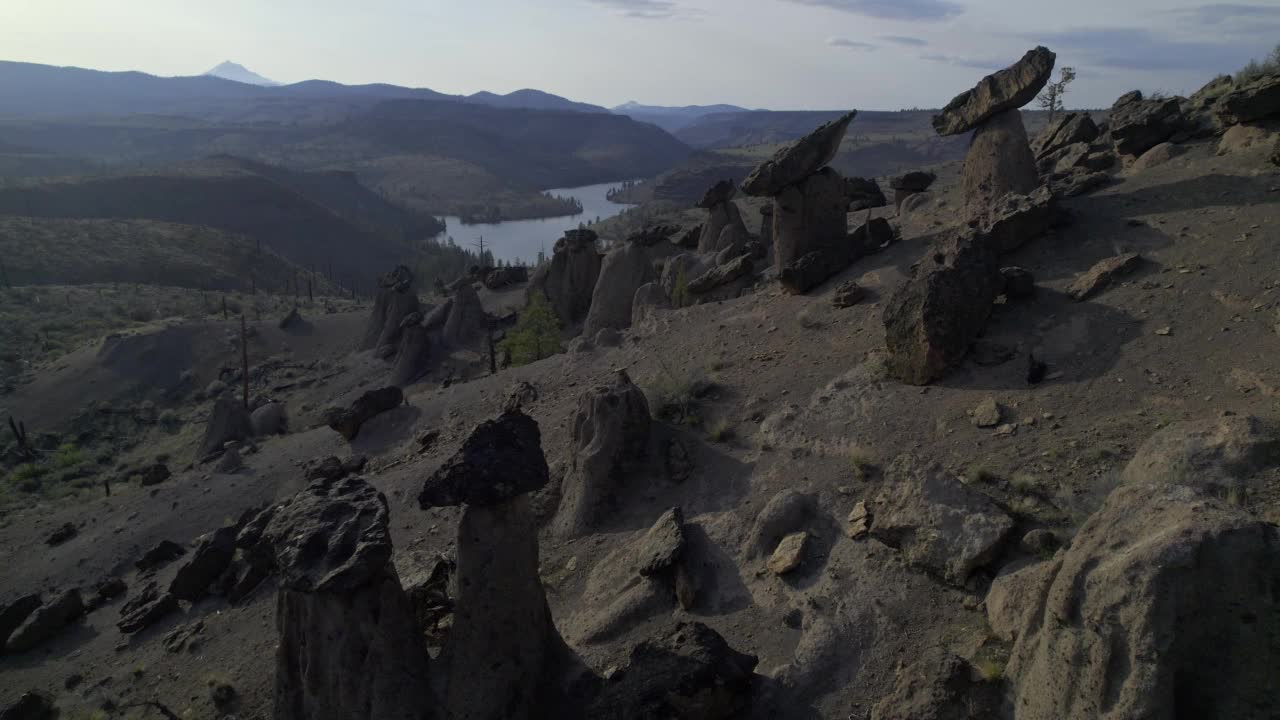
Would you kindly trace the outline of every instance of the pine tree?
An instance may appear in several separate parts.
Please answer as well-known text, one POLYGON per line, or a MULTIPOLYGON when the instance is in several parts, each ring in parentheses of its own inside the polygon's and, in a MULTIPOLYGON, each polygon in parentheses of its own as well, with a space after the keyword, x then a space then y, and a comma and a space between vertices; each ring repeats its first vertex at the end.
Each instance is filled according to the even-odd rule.
POLYGON ((1063 67, 1060 71, 1060 81, 1048 83, 1043 91, 1037 98, 1040 107, 1048 111, 1050 123, 1055 118, 1056 114, 1064 109, 1063 97, 1069 84, 1075 79, 1076 73, 1073 67, 1063 67))
POLYGON ((540 360, 560 351, 560 325, 548 301, 542 293, 534 292, 528 305, 520 314, 516 325, 499 346, 502 351, 509 354, 512 365, 519 366, 540 360))

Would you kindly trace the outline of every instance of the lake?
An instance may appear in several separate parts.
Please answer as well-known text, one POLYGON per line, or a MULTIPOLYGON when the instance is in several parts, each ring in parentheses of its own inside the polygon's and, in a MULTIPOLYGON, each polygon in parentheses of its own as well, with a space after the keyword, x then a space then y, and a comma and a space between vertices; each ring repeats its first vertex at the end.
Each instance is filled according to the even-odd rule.
POLYGON ((539 251, 544 251, 549 259, 553 251, 555 242, 568 230, 576 228, 581 224, 618 215, 630 205, 610 202, 606 196, 610 189, 621 186, 622 181, 572 188, 548 189, 549 194, 577 198, 584 210, 580 214, 547 218, 505 221, 499 223, 464 225, 457 216, 442 216, 447 228, 441 237, 451 237, 460 246, 471 249, 483 236, 485 247, 493 252, 495 259, 532 264, 536 261, 539 251))

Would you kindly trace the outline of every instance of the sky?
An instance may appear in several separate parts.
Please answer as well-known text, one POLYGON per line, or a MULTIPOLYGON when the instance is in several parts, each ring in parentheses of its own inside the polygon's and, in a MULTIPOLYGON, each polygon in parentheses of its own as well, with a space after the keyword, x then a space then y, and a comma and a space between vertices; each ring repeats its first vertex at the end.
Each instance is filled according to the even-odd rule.
POLYGON ((1079 73, 1067 96, 1068 107, 1104 107, 1132 88, 1188 95, 1217 74, 1235 70, 1280 43, 1280 0, 1201 4, 1167 0, 625 0, 217 0, 0 0, 0 59, 113 70, 139 70, 158 75, 194 75, 228 59, 284 83, 320 78, 346 83, 386 82, 462 95, 484 90, 503 93, 528 86, 609 108, 627 101, 665 105, 729 103, 755 108, 892 110, 911 107, 938 107, 988 73, 1013 62, 1039 43, 1058 53, 1058 66, 1073 66, 1079 73))

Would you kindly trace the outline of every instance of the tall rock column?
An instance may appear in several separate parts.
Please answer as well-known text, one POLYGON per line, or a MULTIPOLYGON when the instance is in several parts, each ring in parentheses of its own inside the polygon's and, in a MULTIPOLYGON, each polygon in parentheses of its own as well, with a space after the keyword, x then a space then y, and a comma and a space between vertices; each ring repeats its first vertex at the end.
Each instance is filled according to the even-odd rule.
POLYGON ((280 577, 277 610, 278 644, 274 712, 276 720, 428 720, 438 716, 429 688, 429 661, 423 636, 393 565, 387 500, 362 478, 318 479, 277 509, 263 534, 274 554, 280 577))
POLYGON ((527 494, 545 486, 549 475, 536 422, 516 408, 476 427, 459 451, 426 480, 419 498, 421 508, 466 505, 458 530, 457 563, 457 595, 454 623, 442 658, 449 666, 445 705, 452 720, 515 720, 559 716, 555 709, 563 703, 563 688, 581 668, 555 628, 539 575, 539 552, 535 520, 527 494))
POLYGON ((574 327, 585 320, 590 308, 592 296, 601 270, 602 258, 597 247, 598 236, 594 231, 583 229, 568 230, 556 243, 551 261, 538 268, 528 284, 527 293, 541 292, 546 297, 560 322, 566 328, 574 327))
POLYGON ((397 266, 394 270, 378 277, 379 290, 362 338, 359 349, 364 350, 376 349, 389 345, 396 345, 400 339, 402 331, 402 321, 411 314, 420 311, 419 299, 414 288, 414 278, 412 273, 406 266, 397 266))
POLYGON ((835 157, 848 126, 857 114, 852 111, 821 126, 808 135, 781 149, 770 159, 761 164, 742 182, 742 189, 747 195, 772 197, 774 201, 772 233, 775 265, 784 288, 794 293, 806 292, 846 266, 855 258, 847 229, 847 210, 849 205, 844 178, 827 164, 835 157))
POLYGON ((747 232, 739 210, 732 200, 736 190, 731 180, 721 180, 707 190, 697 207, 708 210, 709 216, 702 226, 697 249, 699 253, 713 253, 723 249, 734 236, 746 237, 747 232), (727 242, 722 244, 722 238, 727 242))

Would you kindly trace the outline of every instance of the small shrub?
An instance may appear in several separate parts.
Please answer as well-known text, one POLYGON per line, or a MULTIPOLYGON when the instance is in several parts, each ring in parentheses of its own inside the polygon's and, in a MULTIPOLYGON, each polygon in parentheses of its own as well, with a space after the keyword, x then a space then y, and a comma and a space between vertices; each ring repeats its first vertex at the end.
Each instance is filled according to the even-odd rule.
POLYGON ((812 330, 820 329, 823 325, 822 321, 818 320, 808 308, 798 313, 796 317, 798 322, 802 328, 812 330))
POLYGON ((77 467, 85 461, 83 454, 73 443, 66 443, 59 446, 52 459, 54 466, 59 469, 67 469, 77 467))
POLYGON ((1033 475, 1022 473, 1015 473, 1009 481, 1015 490, 1025 494, 1033 493, 1037 490, 1039 482, 1037 478, 1033 475))
POLYGON ((876 463, 874 457, 870 451, 865 448, 855 446, 849 453, 855 479, 862 480, 868 479, 874 471, 876 463))
POLYGON ((1235 75, 1236 82, 1246 82, 1268 73, 1280 72, 1280 45, 1277 45, 1263 60, 1253 59, 1235 75))
POLYGON ((711 383, 700 369, 690 369, 674 372, 659 361, 661 373, 643 388, 652 414, 667 421, 696 427, 702 423, 697 411, 696 400, 710 389, 711 383))
POLYGON ((15 467, 10 474, 12 481, 21 488, 24 484, 35 481, 38 488, 39 480, 49 473, 49 469, 37 463, 24 463, 15 467))
POLYGON ((971 467, 966 475, 968 482, 975 484, 980 483, 992 484, 999 482, 1000 476, 988 467, 979 464, 971 467))
POLYGON ((988 682, 999 682, 1004 679, 1005 663, 995 659, 987 658, 977 662, 976 667, 983 679, 988 682))
POLYGON ((706 436, 708 440, 718 443, 725 443, 731 440, 734 434, 732 425, 728 420, 722 418, 709 425, 706 429, 706 436))

